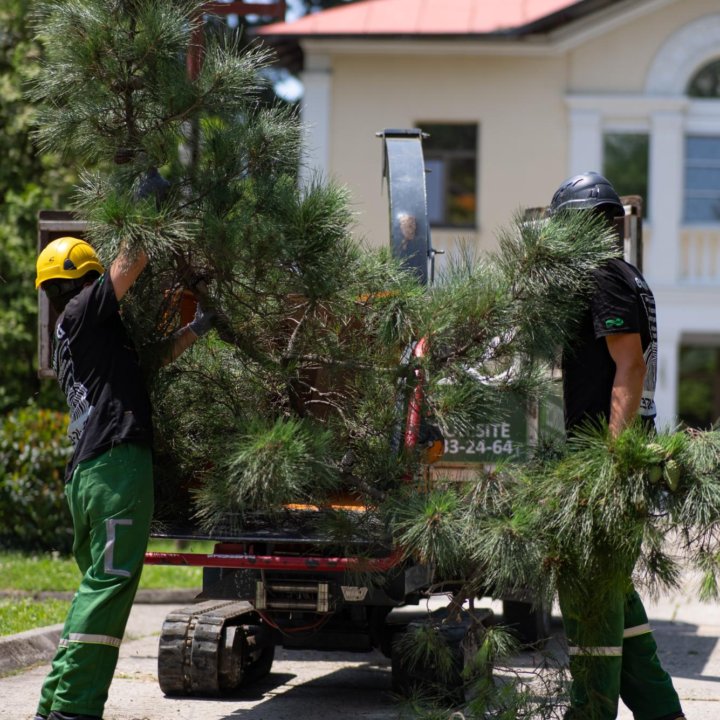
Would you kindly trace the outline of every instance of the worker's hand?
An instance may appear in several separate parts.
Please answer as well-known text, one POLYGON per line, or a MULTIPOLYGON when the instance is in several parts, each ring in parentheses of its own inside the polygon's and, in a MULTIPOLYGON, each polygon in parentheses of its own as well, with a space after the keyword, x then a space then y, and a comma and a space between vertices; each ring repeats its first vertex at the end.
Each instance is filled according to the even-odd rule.
POLYGON ((215 311, 209 310, 205 311, 198 302, 194 319, 188 324, 189 329, 198 337, 201 337, 207 333, 211 328, 215 319, 216 315, 215 311))

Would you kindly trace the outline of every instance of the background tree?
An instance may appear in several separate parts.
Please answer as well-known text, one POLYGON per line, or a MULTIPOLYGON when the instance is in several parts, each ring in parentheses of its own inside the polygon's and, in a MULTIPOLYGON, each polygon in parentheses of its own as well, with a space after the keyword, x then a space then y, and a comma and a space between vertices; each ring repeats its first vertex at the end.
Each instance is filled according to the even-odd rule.
POLYGON ((66 169, 53 154, 40 152, 32 136, 34 107, 23 95, 24 82, 38 71, 42 48, 33 38, 32 15, 36 3, 31 0, 9 0, 0 7, 0 178, 0 354, 3 360, 0 366, 0 412, 36 399, 42 406, 61 407, 61 398, 55 387, 37 379, 37 298, 34 286, 37 229, 36 214, 40 208, 60 207, 67 199, 75 176, 72 169, 66 169))

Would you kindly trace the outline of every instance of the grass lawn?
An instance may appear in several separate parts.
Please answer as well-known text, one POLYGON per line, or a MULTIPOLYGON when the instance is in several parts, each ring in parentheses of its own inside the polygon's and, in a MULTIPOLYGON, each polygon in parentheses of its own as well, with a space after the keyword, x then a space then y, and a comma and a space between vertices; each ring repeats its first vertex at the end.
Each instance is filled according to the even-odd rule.
POLYGON ((30 629, 58 624, 63 622, 70 604, 69 601, 54 599, 46 599, 41 602, 29 598, 11 599, 0 599, 0 636, 10 635, 30 629))
MULTIPOLYGON (((76 590, 80 579, 80 574, 73 558, 50 553, 44 554, 28 554, 12 551, 0 551, 0 590, 5 591, 31 592, 58 591, 72 592, 76 590)), ((62 623, 69 607, 69 601, 52 599, 37 600, 21 594, 17 597, 0 598, 0 636, 12 634, 33 628, 62 623)), ((202 569, 194 567, 156 566, 145 566, 139 588, 156 589, 200 588, 202 584, 202 569)), ((150 540, 149 551, 177 551, 174 541, 161 540, 150 540)), ((210 552, 214 543, 195 542, 183 548, 183 552, 210 552)))

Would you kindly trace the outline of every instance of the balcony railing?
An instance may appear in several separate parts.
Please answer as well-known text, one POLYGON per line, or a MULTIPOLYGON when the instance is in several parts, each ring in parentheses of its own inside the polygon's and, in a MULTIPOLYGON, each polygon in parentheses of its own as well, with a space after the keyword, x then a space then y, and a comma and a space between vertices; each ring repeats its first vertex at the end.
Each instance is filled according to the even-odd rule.
POLYGON ((680 255, 680 268, 679 279, 682 284, 699 285, 720 285, 720 228, 696 227, 686 227, 681 230, 680 237, 681 248, 680 255))

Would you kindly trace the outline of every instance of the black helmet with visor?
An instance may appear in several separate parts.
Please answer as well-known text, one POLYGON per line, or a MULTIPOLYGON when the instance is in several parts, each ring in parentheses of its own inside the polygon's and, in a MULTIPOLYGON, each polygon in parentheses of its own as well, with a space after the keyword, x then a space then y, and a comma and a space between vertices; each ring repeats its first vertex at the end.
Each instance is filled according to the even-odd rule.
POLYGON ((614 218, 624 216, 624 207, 618 195, 610 182, 603 176, 596 172, 586 172, 581 174, 573 176, 562 183, 555 193, 550 204, 549 214, 553 216, 561 212, 571 210, 591 210, 604 214, 611 222, 614 218))

